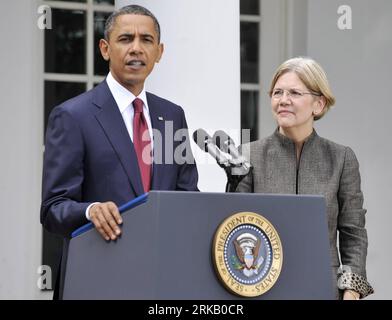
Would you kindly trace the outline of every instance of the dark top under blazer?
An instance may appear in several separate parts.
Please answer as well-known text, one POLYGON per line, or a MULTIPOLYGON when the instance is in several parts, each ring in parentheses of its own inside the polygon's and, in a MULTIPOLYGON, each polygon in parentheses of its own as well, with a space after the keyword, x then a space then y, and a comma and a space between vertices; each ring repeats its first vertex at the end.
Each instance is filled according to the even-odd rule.
MULTIPOLYGON (((59 105, 50 114, 46 135, 43 174, 41 214, 41 222, 48 231, 68 237, 75 229, 88 222, 85 216, 85 209, 93 202, 114 201, 118 206, 144 193, 136 154, 121 114, 106 82, 104 81, 93 89, 59 105)), ((178 164, 173 160, 166 163, 154 164, 153 169, 151 190, 172 190, 197 191, 198 174, 195 162, 178 164)), ((172 121, 174 131, 188 127, 182 107, 147 92, 147 98, 152 126, 162 133, 163 150, 165 150, 165 121, 172 121)), ((167 148, 171 152, 186 139, 188 159, 193 160, 188 137, 183 137, 183 141, 173 141, 173 137, 168 139, 173 143, 173 148, 167 148)), ((166 159, 163 151, 162 160, 174 158, 170 153, 166 159)), ((154 159, 159 146, 154 143, 154 159)))
POLYGON ((299 161, 297 165, 296 150, 294 142, 281 134, 276 130, 274 134, 266 138, 242 146, 242 154, 247 157, 254 167, 253 174, 244 179, 236 190, 240 192, 273 193, 284 194, 307 194, 324 195, 326 202, 326 207, 328 218, 329 237, 332 262, 332 266, 335 270, 342 264, 351 267, 353 272, 366 277, 365 271, 368 241, 365 226, 365 215, 366 211, 363 207, 363 196, 360 186, 361 181, 358 162, 354 153, 350 148, 335 143, 326 139, 319 137, 315 131, 310 136, 304 143, 299 161), (339 231, 339 252, 337 246, 337 231, 339 231))

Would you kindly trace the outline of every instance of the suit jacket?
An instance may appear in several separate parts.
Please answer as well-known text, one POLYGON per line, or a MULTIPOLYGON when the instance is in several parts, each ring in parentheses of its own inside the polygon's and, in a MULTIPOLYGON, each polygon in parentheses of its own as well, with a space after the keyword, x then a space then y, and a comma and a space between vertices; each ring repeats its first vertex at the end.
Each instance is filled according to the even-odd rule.
POLYGON ((238 192, 273 193, 284 194, 310 194, 321 195, 325 196, 332 264, 335 271, 342 264, 351 267, 352 272, 367 277, 365 272, 368 241, 365 226, 365 215, 366 211, 363 207, 363 196, 360 186, 359 164, 353 151, 349 148, 320 137, 314 131, 304 144, 299 161, 297 165, 296 151, 294 142, 281 134, 277 130, 271 136, 242 146, 242 153, 254 166, 253 174, 245 178, 239 185, 237 189, 238 192), (339 252, 337 245, 337 236, 339 230, 339 252))
MULTIPOLYGON (((51 112, 48 123, 45 146, 41 212, 41 222, 48 231, 67 237, 77 228, 88 222, 85 216, 85 209, 93 202, 114 201, 118 206, 144 193, 135 151, 120 112, 106 82, 102 81, 97 87, 58 106, 51 112)), ((165 136, 165 121, 172 121, 174 134, 178 129, 187 129, 187 124, 182 108, 148 92, 147 97, 152 125, 163 137, 156 140, 154 134, 154 161, 161 157, 162 163, 154 163, 153 168, 151 190, 168 190, 197 191, 198 172, 191 152, 188 135, 182 136, 182 140, 174 141, 173 136, 165 136), (185 142, 187 163, 177 163, 173 159, 173 152, 181 142, 185 142), (162 150, 159 147, 157 140, 162 140, 162 150), (165 142, 174 143, 166 148, 165 142)))

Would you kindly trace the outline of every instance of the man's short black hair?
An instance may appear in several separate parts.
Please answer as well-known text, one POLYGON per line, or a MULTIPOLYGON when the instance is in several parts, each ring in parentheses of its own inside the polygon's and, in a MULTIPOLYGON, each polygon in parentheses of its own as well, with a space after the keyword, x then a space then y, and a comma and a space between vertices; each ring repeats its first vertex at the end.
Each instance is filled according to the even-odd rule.
POLYGON ((146 16, 151 17, 154 23, 154 26, 158 36, 158 43, 160 43, 160 26, 158 21, 156 17, 147 9, 141 6, 137 5, 129 5, 121 8, 113 12, 107 19, 105 24, 104 37, 106 41, 109 41, 110 34, 112 30, 114 24, 117 17, 121 15, 129 14, 142 15, 146 16))

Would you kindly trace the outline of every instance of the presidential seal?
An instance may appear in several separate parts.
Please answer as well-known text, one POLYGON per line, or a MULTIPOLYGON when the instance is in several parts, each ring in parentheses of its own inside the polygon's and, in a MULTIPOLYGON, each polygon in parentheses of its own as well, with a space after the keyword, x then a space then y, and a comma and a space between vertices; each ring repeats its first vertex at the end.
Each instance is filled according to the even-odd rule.
POLYGON ((272 288, 278 279, 282 268, 283 256, 282 245, 278 233, 272 224, 265 218, 258 214, 250 212, 240 212, 229 217, 219 226, 214 238, 212 251, 213 255, 213 260, 218 277, 227 289, 231 292, 240 296, 247 297, 255 297, 263 294, 272 288))

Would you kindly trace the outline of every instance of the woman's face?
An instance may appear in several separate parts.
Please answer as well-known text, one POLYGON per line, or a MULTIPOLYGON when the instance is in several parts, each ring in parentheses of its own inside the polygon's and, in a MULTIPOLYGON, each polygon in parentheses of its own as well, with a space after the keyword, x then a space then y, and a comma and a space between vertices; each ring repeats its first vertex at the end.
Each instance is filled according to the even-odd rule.
POLYGON ((307 129, 311 130, 313 128, 314 114, 320 114, 325 104, 325 100, 321 97, 311 94, 309 90, 299 78, 295 72, 288 72, 279 77, 274 87, 271 98, 272 113, 278 124, 283 129, 307 129))

